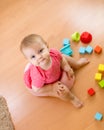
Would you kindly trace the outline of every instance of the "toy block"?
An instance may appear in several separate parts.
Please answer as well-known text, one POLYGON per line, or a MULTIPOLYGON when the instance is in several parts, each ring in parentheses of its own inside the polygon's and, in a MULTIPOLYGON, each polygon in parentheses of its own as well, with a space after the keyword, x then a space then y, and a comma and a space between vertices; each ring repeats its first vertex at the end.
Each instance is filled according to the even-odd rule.
POLYGON ((86 44, 90 43, 92 39, 92 35, 88 32, 83 32, 80 37, 81 42, 85 43, 86 44))
POLYGON ((79 32, 76 32, 71 35, 73 36, 71 36, 73 41, 78 42, 80 41, 80 36, 79 32))
POLYGON ((102 74, 100 73, 96 73, 95 76, 95 80, 96 80, 100 81, 102 78, 102 74))
POLYGON ((80 55, 81 54, 85 54, 85 47, 80 47, 79 50, 80 55))
POLYGON ((87 46, 85 50, 88 54, 91 54, 93 52, 93 48, 91 46, 87 46))
POLYGON ((95 115, 95 119, 100 121, 101 119, 102 121, 103 115, 101 113, 97 112, 95 115))
POLYGON ((104 80, 102 80, 98 83, 101 88, 104 88, 104 80))
POLYGON ((63 41, 63 44, 64 46, 68 44, 70 45, 70 40, 67 38, 66 37, 63 41))
POLYGON ((71 49, 69 44, 66 45, 62 48, 60 50, 62 53, 69 56, 70 54, 70 57, 73 53, 72 49, 71 49))
POLYGON ((104 72, 104 64, 99 64, 98 69, 99 72, 104 72))
POLYGON ((92 88, 91 87, 88 91, 88 93, 91 97, 92 96, 95 94, 95 90, 92 88))
POLYGON ((98 45, 94 48, 94 52, 98 54, 100 54, 102 52, 102 48, 98 45))

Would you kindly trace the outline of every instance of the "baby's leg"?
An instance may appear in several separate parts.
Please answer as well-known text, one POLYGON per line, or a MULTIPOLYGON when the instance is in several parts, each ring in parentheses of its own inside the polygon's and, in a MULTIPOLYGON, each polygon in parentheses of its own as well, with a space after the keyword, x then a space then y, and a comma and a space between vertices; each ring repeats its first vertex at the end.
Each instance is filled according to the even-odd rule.
MULTIPOLYGON (((74 84, 75 78, 73 74, 73 77, 69 79, 67 73, 64 71, 63 70, 62 76, 60 81, 65 85, 67 86, 69 90, 74 86, 74 84)), ((82 106, 82 102, 74 95, 70 92, 72 91, 69 91, 70 99, 71 103, 76 107, 81 107, 82 106)))
POLYGON ((57 93, 54 95, 58 95, 55 97, 57 97, 62 100, 66 101, 70 101, 74 106, 78 108, 81 107, 82 107, 83 103, 73 94, 72 93, 67 87, 60 82, 59 81, 59 86, 57 87, 55 91, 57 93))
POLYGON ((67 86, 66 86, 62 83, 59 81, 57 81, 57 82, 53 84, 47 85, 39 89, 35 89, 34 85, 33 87, 32 85, 32 90, 31 90, 34 95, 37 96, 47 96, 56 97, 62 100, 67 101, 71 101, 72 104, 76 107, 81 107, 82 106, 82 102, 76 97, 71 93, 67 86))
POLYGON ((63 71, 62 73, 61 80, 60 78, 61 83, 62 83, 67 86, 69 90, 73 87, 75 80, 75 76, 73 75, 72 77, 68 77, 68 76, 67 72, 63 71))
POLYGON ((72 94, 73 96, 74 97, 70 99, 71 102, 75 107, 79 108, 83 106, 82 100, 81 102, 76 96, 72 94))
POLYGON ((81 58, 77 61, 72 57, 68 56, 63 54, 63 55, 68 62, 70 66, 74 69, 78 69, 83 66, 89 63, 89 60, 85 58, 81 58))

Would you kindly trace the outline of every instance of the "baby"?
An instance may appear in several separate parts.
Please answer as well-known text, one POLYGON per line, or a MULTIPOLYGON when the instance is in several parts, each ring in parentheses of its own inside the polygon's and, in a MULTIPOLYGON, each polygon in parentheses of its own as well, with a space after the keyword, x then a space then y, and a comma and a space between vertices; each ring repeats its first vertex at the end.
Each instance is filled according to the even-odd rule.
POLYGON ((23 54, 27 59, 29 62, 26 67, 25 69, 24 76, 24 80, 27 87, 34 95, 39 96, 47 96, 56 97, 65 101, 70 101, 74 106, 78 108, 82 106, 82 102, 70 91, 74 84, 75 77, 74 74, 73 69, 78 69, 83 66, 90 62, 86 58, 82 58, 77 61, 73 58, 69 56, 67 56, 55 49, 49 49, 46 42, 44 40, 41 36, 34 34, 33 34, 26 36, 22 41, 20 47, 20 49, 23 54))

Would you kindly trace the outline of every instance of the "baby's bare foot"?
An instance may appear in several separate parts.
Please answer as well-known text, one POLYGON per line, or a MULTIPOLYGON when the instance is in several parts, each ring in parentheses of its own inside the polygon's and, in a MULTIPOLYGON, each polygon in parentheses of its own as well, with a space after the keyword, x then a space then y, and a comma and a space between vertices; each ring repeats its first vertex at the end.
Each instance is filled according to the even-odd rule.
POLYGON ((78 66, 81 67, 89 63, 89 60, 86 58, 80 58, 78 62, 78 66))
POLYGON ((69 96, 69 90, 66 86, 59 82, 58 85, 56 92, 57 92, 57 96, 62 99, 64 100, 68 100, 69 96))
POLYGON ((71 100, 71 103, 77 108, 79 108, 83 106, 83 104, 78 98, 74 96, 71 100))

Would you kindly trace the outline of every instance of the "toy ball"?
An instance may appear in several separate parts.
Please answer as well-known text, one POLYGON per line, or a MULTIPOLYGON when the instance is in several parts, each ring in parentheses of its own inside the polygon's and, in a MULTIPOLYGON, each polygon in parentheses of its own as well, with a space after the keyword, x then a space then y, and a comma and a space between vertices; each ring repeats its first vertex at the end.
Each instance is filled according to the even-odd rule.
POLYGON ((88 32, 83 32, 80 37, 80 39, 83 43, 87 44, 91 42, 92 38, 92 35, 88 32))

